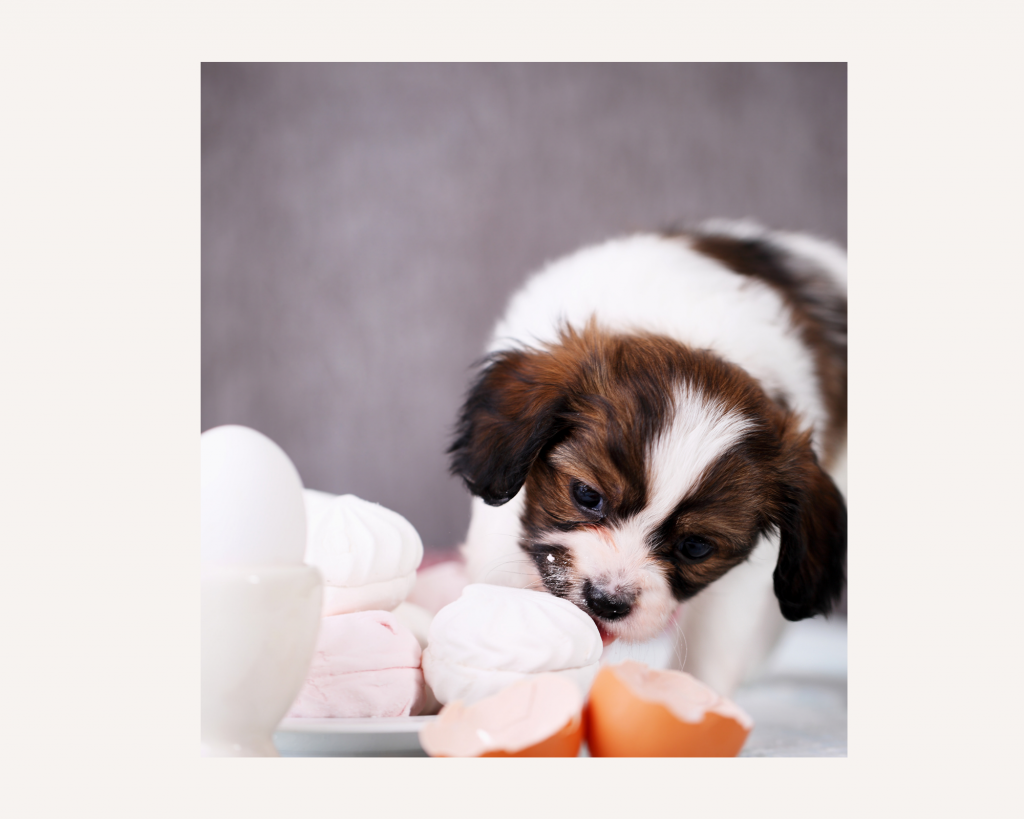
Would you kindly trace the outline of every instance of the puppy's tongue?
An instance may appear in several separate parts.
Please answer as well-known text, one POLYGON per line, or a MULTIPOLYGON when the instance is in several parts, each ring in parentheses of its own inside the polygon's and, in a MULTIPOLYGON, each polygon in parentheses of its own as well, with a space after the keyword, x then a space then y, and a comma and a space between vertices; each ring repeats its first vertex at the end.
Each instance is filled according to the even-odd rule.
POLYGON ((606 647, 615 641, 617 637, 609 632, 600 621, 592 617, 601 637, 604 647, 606 647))

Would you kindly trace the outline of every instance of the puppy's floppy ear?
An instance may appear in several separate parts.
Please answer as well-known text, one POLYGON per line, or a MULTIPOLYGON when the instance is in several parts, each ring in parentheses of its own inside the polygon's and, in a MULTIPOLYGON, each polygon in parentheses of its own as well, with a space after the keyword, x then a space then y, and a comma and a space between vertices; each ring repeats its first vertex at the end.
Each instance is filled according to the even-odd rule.
POLYGON ((566 413, 566 385, 551 353, 532 350, 514 350, 492 356, 470 390, 461 411, 456 431, 456 439, 448 451, 451 456, 451 472, 463 478, 470 491, 490 505, 497 506, 509 501, 521 488, 536 458, 544 446, 569 428, 566 413))
POLYGON ((819 465, 809 443, 809 434, 792 435, 784 445, 785 459, 783 470, 781 506, 776 521, 780 531, 780 551, 774 575, 774 588, 782 613, 786 619, 794 621, 829 612, 841 596, 846 580, 847 515, 845 503, 835 484, 819 465))

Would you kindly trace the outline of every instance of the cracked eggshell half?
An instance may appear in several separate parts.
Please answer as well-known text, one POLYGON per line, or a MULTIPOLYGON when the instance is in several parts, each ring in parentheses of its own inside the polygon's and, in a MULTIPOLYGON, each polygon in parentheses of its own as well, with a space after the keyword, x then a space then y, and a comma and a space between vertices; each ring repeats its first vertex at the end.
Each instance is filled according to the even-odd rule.
POLYGON ((591 756, 646 757, 730 757, 738 755, 753 725, 753 721, 741 708, 689 674, 672 670, 655 670, 633 660, 603 667, 594 680, 587 706, 587 744, 591 756))
POLYGON ((420 730, 420 742, 426 752, 432 757, 574 757, 578 755, 584 734, 583 697, 578 686, 566 678, 553 674, 537 674, 523 679, 493 695, 468 706, 457 700, 441 710, 437 720, 426 725, 420 730))

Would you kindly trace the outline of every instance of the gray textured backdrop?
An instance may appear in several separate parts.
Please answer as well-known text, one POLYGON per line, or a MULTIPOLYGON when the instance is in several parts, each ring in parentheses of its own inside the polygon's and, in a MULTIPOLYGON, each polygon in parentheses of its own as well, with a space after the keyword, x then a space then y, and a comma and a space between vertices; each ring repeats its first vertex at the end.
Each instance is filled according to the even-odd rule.
POLYGON ((846 64, 458 64, 204 65, 202 70, 202 429, 231 422, 252 426, 276 440, 294 460, 307 486, 377 501, 403 514, 418 528, 427 547, 451 547, 461 540, 468 522, 469 496, 447 472, 444 451, 473 363, 504 303, 523 277, 545 261, 613 234, 713 216, 749 216, 781 228, 804 229, 846 243, 846 64))

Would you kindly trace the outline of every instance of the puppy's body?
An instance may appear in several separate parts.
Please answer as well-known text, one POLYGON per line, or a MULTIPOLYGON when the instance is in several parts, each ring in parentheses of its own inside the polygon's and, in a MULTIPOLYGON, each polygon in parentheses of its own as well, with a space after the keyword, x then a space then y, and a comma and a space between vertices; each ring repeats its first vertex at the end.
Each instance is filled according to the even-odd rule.
POLYGON ((845 505, 821 467, 844 468, 846 386, 845 255, 832 245, 801 235, 772 233, 744 223, 711 223, 670 236, 638 235, 586 249, 544 268, 514 297, 490 344, 488 361, 468 395, 452 450, 453 468, 476 496, 463 556, 474 581, 548 589, 587 610, 607 637, 639 642, 659 634, 685 600, 679 623, 678 663, 722 692, 730 692, 773 644, 785 617, 796 619, 827 611, 845 582, 845 505))

